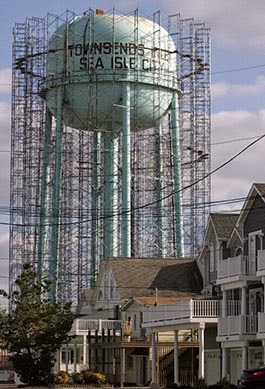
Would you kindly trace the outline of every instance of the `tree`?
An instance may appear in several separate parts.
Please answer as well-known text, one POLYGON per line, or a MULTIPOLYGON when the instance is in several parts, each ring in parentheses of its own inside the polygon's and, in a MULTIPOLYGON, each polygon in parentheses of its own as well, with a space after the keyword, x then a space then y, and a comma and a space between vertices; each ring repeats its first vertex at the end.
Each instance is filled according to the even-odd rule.
POLYGON ((44 298, 48 293, 50 289, 50 282, 47 280, 40 282, 31 264, 24 264, 22 273, 16 280, 17 289, 8 296, 4 291, 0 291, 0 294, 7 296, 9 298, 11 305, 14 309, 10 313, 0 312, 0 335, 3 345, 10 352, 15 371, 24 383, 30 385, 46 385, 52 382, 52 370, 55 360, 54 355, 63 343, 69 340, 68 334, 71 328, 73 321, 73 315, 71 311, 71 303, 66 303, 52 302, 44 298))

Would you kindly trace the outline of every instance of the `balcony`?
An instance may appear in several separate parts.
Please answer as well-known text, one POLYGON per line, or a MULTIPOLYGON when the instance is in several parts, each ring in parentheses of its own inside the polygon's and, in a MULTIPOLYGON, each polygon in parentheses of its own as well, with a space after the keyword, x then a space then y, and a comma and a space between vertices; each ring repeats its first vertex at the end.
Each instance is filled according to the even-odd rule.
POLYGON ((118 320, 113 320, 91 319, 76 319, 73 324, 72 328, 70 331, 70 335, 88 335, 88 331, 91 331, 91 335, 94 335, 97 330, 98 334, 98 335, 102 335, 102 331, 103 329, 106 335, 108 331, 109 330, 112 334, 115 330, 116 335, 120 336, 121 324, 122 326, 122 321, 118 320))
POLYGON ((189 300, 170 304, 162 304, 164 305, 146 307, 143 311, 143 320, 142 327, 147 327, 160 326, 180 324, 193 323, 203 322, 208 323, 217 323, 217 319, 220 313, 220 300, 189 300))
POLYGON ((257 276, 265 276, 265 250, 259 250, 258 252, 257 269, 257 276))
POLYGON ((238 281, 256 280, 256 270, 257 264, 256 257, 254 258, 246 256, 239 255, 239 256, 228 258, 224 260, 218 260, 218 273, 217 284, 221 284, 238 281))
POLYGON ((217 341, 234 340, 239 340, 244 339, 247 335, 248 339, 251 337, 251 340, 255 340, 258 329, 258 317, 254 315, 249 316, 243 315, 237 316, 231 316, 223 318, 218 318, 218 330, 217 341))

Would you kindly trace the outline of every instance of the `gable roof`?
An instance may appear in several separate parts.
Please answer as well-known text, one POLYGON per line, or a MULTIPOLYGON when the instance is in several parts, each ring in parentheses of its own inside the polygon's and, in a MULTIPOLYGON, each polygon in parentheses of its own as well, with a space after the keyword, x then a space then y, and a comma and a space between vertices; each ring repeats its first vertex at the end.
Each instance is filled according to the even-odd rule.
POLYGON ((156 287, 160 297, 170 297, 179 296, 185 294, 199 294, 203 287, 201 274, 195 260, 191 259, 139 258, 109 258, 109 265, 112 271, 122 300, 132 297, 146 296, 155 296, 156 287))
POLYGON ((228 239, 232 233, 233 229, 235 226, 239 216, 239 214, 233 213, 211 213, 210 216, 211 219, 218 239, 228 239))
POLYGON ((265 200, 265 183, 254 183, 253 185, 256 187, 261 197, 263 197, 264 202, 265 200))
POLYGON ((253 183, 247 196, 243 206, 241 210, 240 215, 237 222, 237 226, 244 222, 248 214, 248 213, 252 207, 257 195, 265 202, 265 183, 253 183))

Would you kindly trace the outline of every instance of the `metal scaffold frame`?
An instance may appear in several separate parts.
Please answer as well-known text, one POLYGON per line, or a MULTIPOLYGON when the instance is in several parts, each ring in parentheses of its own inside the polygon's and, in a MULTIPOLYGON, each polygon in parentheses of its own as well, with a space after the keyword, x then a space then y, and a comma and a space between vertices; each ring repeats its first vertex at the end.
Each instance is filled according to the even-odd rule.
MULTIPOLYGON (((112 128, 117 128, 117 120, 122 109, 122 131, 109 133, 95 130, 95 118, 97 114, 97 92, 98 84, 93 81, 93 67, 88 72, 88 93, 87 102, 89 123, 86 131, 65 126, 63 119, 63 106, 65 102, 65 86, 56 87, 56 119, 49 110, 44 99, 48 42, 59 26, 72 20, 76 15, 69 11, 60 16, 48 15, 44 18, 29 18, 22 24, 16 24, 14 30, 13 53, 11 154, 10 241, 10 293, 15 289, 15 280, 20 273, 24 263, 32 262, 40 278, 50 277, 52 281, 51 299, 70 300, 77 305, 84 289, 94 285, 101 259, 108 256, 165 257, 196 256, 201 246, 210 202, 210 75, 210 31, 201 24, 196 24, 193 19, 181 20, 180 15, 170 15, 166 27, 176 46, 177 78, 181 95, 174 93, 170 109, 158 125, 147 130, 138 129, 137 96, 139 92, 139 73, 135 69, 133 81, 124 82, 122 105, 113 98, 112 128), (129 98, 131 91, 136 97, 134 102, 129 98)), ((160 12, 153 14, 154 26, 152 36, 153 60, 159 63, 161 59, 161 50, 157 50, 160 44, 162 23, 160 12)), ((134 43, 137 48, 139 29, 139 17, 137 9, 131 15, 134 19, 134 43)), ((90 9, 86 13, 89 18, 88 28, 91 45, 93 41, 94 21, 94 11, 90 9)), ((157 101, 153 103, 154 116, 160 108, 160 91, 157 101)), ((64 65, 64 86, 68 81, 67 58, 64 65)), ((161 76, 159 67, 154 76, 154 85, 161 76)), ((113 24, 113 46, 115 41, 115 29, 113 24)), ((112 83, 116 84, 116 76, 114 71, 112 83)), ((88 60, 93 61, 93 49, 88 60)))

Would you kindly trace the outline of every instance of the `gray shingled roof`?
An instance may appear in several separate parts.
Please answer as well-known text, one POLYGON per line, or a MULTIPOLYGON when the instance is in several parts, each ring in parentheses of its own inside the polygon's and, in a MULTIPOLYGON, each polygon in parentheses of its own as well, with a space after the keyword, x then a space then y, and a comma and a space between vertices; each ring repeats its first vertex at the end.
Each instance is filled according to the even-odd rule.
POLYGON ((201 275, 195 260, 187 259, 172 259, 130 258, 116 258, 108 260, 114 274, 115 279, 121 295, 121 299, 127 299, 131 297, 146 296, 151 296, 155 294, 155 288, 157 288, 159 296, 164 297, 177 296, 185 294, 199 294, 203 287, 201 275))
POLYGON ((239 214, 229 213, 231 214, 221 213, 213 213, 210 215, 218 238, 227 239, 230 237, 237 220, 239 216, 239 214))

